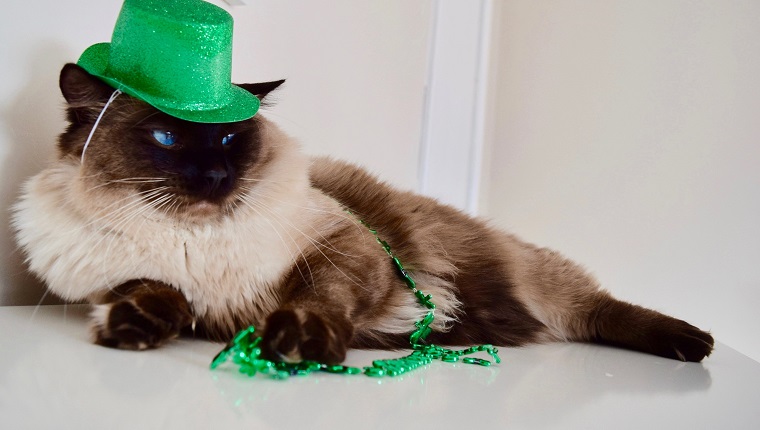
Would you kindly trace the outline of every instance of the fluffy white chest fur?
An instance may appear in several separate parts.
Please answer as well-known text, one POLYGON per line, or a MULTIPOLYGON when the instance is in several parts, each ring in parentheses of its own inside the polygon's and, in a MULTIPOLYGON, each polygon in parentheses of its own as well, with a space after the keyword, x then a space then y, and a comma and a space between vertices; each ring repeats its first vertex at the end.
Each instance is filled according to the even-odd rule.
MULTIPOLYGON (((309 191, 306 175, 290 179, 289 194, 278 189, 277 200, 270 199, 258 206, 242 205, 231 216, 223 217, 212 223, 180 223, 157 210, 147 207, 131 194, 117 201, 112 198, 98 208, 85 194, 94 192, 86 189, 77 164, 62 161, 32 178, 25 186, 22 198, 15 208, 14 221, 19 243, 26 250, 30 269, 45 281, 51 291, 67 300, 79 300, 95 297, 100 293, 133 279, 152 279, 175 286, 186 296, 196 315, 214 318, 233 310, 248 310, 261 319, 279 305, 275 288, 306 244, 303 229, 314 221, 315 214, 325 213, 324 205, 318 210, 303 210, 303 204, 320 198, 305 198, 309 191), (292 181, 303 182, 303 186, 292 187, 292 181)), ((266 196, 268 185, 261 185, 258 192, 266 196)))

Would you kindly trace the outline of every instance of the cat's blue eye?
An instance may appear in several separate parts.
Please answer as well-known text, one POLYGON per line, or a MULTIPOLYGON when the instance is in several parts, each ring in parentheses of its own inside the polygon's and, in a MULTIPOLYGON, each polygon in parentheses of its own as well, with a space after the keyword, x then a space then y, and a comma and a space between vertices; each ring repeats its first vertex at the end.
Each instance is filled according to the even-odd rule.
POLYGON ((226 145, 225 146, 230 144, 235 135, 235 133, 230 133, 222 138, 222 142, 221 140, 222 145, 226 145))
POLYGON ((168 131, 154 130, 152 134, 155 140, 159 143, 164 146, 169 147, 173 146, 176 142, 176 136, 172 133, 168 131))

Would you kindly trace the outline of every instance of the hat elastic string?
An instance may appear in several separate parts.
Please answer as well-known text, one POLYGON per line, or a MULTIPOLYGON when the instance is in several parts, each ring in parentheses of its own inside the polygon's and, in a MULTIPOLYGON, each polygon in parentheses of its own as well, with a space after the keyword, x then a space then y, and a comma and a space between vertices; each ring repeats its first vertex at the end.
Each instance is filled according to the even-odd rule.
POLYGON ((117 88, 112 94, 101 111, 94 124, 89 134, 84 146, 81 157, 81 163, 84 164, 85 153, 88 147, 96 129, 104 114, 106 110, 116 97, 123 93, 117 88))

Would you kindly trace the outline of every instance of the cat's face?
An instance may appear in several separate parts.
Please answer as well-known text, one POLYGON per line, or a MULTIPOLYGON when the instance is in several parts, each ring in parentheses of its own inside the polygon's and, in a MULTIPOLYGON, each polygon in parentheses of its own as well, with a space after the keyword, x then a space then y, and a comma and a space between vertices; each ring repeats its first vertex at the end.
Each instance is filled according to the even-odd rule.
MULTIPOLYGON (((119 95, 105 112, 84 155, 82 170, 89 187, 96 187, 103 191, 135 193, 150 207, 182 217, 203 217, 227 213, 236 206, 240 197, 254 181, 261 180, 259 173, 267 162, 270 151, 261 132, 262 121, 256 117, 241 122, 207 124, 184 121, 165 114, 145 103, 126 95, 119 95)), ((68 103, 69 128, 59 137, 60 156, 80 159, 86 139, 103 107, 114 90, 75 65, 66 65, 61 72, 61 89, 68 103)), ((277 82, 244 86, 261 98, 283 82, 277 82)))

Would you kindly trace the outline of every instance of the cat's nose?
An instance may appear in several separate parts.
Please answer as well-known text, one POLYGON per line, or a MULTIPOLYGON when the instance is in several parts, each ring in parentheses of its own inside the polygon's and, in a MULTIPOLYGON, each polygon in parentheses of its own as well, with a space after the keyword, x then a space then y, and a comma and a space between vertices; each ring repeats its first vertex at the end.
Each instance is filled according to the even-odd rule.
POLYGON ((220 168, 216 168, 205 171, 205 176, 207 183, 209 187, 209 192, 212 193, 218 189, 222 183, 228 176, 227 170, 220 168))

